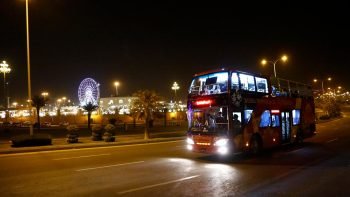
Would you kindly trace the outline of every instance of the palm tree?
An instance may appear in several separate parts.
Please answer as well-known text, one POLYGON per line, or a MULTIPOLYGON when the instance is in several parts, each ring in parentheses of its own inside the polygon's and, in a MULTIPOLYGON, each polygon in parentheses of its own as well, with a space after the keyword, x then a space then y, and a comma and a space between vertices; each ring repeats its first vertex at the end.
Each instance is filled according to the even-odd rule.
POLYGON ((134 109, 135 108, 137 107, 142 109, 145 117, 145 122, 144 139, 149 139, 149 131, 150 123, 152 120, 152 110, 153 112, 156 108, 157 103, 160 99, 160 98, 157 94, 157 93, 151 90, 140 90, 135 93, 132 95, 138 98, 134 100, 132 105, 134 109))
POLYGON ((45 105, 47 101, 47 100, 44 96, 34 95, 34 96, 31 101, 31 105, 36 108, 37 119, 38 129, 40 129, 40 109, 45 106, 45 105))
POLYGON ((81 107, 88 112, 88 128, 90 131, 91 125, 90 127, 91 121, 91 115, 92 111, 96 111, 94 110, 98 109, 98 105, 95 105, 90 102, 85 105, 81 107))

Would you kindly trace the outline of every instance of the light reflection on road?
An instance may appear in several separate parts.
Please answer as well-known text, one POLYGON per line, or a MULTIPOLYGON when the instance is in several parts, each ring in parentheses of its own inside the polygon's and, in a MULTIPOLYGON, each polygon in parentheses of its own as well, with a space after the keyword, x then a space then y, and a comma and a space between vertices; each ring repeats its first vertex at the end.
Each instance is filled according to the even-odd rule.
POLYGON ((211 196, 225 196, 229 194, 233 194, 232 191, 237 191, 238 191, 238 187, 239 179, 242 178, 240 173, 236 167, 228 165, 217 163, 204 163, 184 158, 168 158, 167 161, 176 164, 176 167, 171 170, 178 171, 179 175, 181 171, 184 177, 186 175, 198 174, 200 175, 199 179, 193 180, 193 181, 200 183, 201 187, 196 189, 211 196), (232 192, 228 193, 230 191, 232 192))

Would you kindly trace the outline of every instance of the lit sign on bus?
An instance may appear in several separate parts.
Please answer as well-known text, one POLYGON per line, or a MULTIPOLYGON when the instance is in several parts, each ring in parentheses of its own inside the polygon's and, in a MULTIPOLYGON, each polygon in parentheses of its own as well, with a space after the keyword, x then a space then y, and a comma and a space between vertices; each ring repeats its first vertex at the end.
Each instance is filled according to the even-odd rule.
POLYGON ((271 110, 272 115, 273 114, 277 114, 280 113, 280 110, 271 110))
POLYGON ((212 100, 199 100, 195 102, 195 105, 208 105, 212 104, 212 100))

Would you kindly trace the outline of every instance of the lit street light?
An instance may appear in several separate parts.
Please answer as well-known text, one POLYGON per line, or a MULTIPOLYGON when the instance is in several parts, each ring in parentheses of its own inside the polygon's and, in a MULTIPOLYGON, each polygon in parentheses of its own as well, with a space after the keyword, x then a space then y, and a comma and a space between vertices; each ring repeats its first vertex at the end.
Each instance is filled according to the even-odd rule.
POLYGON ((11 69, 10 67, 9 69, 9 65, 5 62, 7 61, 2 61, 4 62, 0 63, 0 73, 3 73, 4 77, 4 107, 6 108, 10 106, 6 105, 6 100, 7 96, 6 91, 6 73, 10 73, 11 69))
MULTIPOLYGON (((322 94, 324 94, 324 80, 321 80, 322 94)), ((316 79, 312 80, 316 83, 318 82, 318 79, 314 78, 316 79)), ((330 81, 333 79, 330 77, 328 77, 327 80, 330 81)), ((329 89, 329 88, 328 87, 328 89, 329 89)))
POLYGON ((272 63, 274 68, 274 74, 275 78, 277 78, 276 67, 276 63, 281 60, 284 62, 286 62, 288 58, 286 55, 283 55, 282 57, 273 61, 268 61, 270 60, 263 59, 261 62, 262 65, 266 65, 268 63, 272 63))
POLYGON ((116 88, 116 96, 118 96, 118 86, 121 84, 117 81, 115 82, 114 83, 114 84, 116 88))
POLYGON ((174 99, 176 102, 176 91, 180 88, 177 83, 178 82, 174 82, 172 88, 173 91, 174 89, 175 95, 174 99))
POLYGON ((47 92, 42 92, 41 94, 44 98, 45 101, 46 99, 46 97, 50 94, 47 92))

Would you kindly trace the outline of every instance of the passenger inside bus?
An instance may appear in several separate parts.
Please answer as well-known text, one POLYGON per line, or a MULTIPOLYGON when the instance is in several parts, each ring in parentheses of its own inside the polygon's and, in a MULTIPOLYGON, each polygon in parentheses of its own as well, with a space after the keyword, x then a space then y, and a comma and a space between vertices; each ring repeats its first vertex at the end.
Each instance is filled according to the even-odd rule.
POLYGON ((213 88, 211 92, 214 94, 218 94, 221 93, 221 90, 219 85, 217 84, 218 85, 213 85, 213 88))
POLYGON ((234 114, 233 117, 233 134, 236 135, 240 133, 241 131, 241 123, 238 119, 238 115, 236 114, 234 114))

